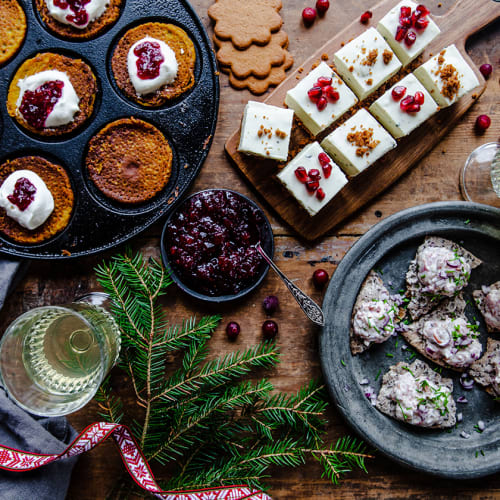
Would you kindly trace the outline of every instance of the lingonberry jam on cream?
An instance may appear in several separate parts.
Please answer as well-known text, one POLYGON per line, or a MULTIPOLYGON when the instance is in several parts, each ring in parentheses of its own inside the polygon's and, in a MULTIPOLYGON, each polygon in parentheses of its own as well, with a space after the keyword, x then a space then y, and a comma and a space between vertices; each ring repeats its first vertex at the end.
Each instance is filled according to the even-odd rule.
POLYGON ((93 21, 99 18, 105 11, 109 5, 110 0, 46 0, 46 5, 50 15, 60 22, 64 24, 70 25, 78 29, 84 29, 93 21))
POLYGON ((262 270, 263 261, 255 246, 263 236, 264 221, 259 211, 244 199, 236 194, 221 190, 212 190, 199 193, 188 199, 168 224, 167 239, 167 249, 171 266, 178 275, 182 282, 194 290, 210 296, 219 296, 236 294, 253 283, 262 270))
POLYGON ((8 201, 12 203, 17 206, 20 211, 23 211, 27 209, 29 205, 33 202, 36 191, 36 187, 25 177, 22 177, 17 180, 15 184, 13 193, 7 196, 8 201))
POLYGON ((434 247, 430 246, 423 249, 419 254, 417 260, 417 273, 419 281, 423 285, 422 292, 433 295, 446 296, 453 296, 459 291, 467 285, 470 275, 471 268, 467 262, 455 252, 445 247, 434 247))

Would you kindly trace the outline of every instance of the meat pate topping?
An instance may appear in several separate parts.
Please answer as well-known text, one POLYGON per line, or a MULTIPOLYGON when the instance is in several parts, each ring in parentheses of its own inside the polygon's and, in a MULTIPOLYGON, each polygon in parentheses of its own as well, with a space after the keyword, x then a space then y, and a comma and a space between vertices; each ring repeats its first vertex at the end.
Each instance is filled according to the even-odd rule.
POLYGON ((492 289, 484 296, 484 315, 485 321, 495 329, 500 329, 500 289, 492 289))
POLYGON ((469 366, 476 361, 480 357, 482 350, 481 344, 477 339, 477 326, 470 325, 464 318, 448 318, 440 320, 430 320, 423 323, 422 334, 426 342, 425 350, 429 357, 441 360, 454 367, 461 368, 469 366))
POLYGON ((417 272, 418 278, 423 287, 422 292, 433 295, 446 296, 453 296, 468 284, 471 269, 469 264, 455 252, 445 247, 434 247, 430 246, 423 249, 419 254, 417 258, 417 272))
POLYGON ((356 311, 353 320, 353 328, 354 334, 363 339, 366 344, 372 343, 379 343, 383 342, 394 333, 395 328, 394 321, 396 310, 394 303, 389 299, 381 300, 369 300, 362 302, 356 311))
POLYGON ((425 427, 431 427, 441 423, 443 419, 448 413, 448 403, 452 396, 450 390, 444 386, 438 386, 428 380, 424 377, 415 377, 408 367, 406 372, 398 375, 394 385, 393 393, 390 398, 397 403, 396 412, 396 417, 408 423, 425 427))

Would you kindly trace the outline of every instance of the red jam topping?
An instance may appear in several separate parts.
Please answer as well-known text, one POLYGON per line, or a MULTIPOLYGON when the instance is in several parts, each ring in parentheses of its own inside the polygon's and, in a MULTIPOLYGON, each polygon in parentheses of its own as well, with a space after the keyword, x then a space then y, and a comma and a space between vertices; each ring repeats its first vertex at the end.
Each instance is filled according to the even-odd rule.
POLYGON ((263 261, 255 246, 263 237, 264 223, 259 211, 236 194, 220 190, 213 190, 197 194, 190 198, 168 224, 167 242, 172 268, 186 285, 195 290, 211 296, 232 295, 251 285, 256 280, 262 269, 263 261))
POLYGON ((419 4, 413 13, 411 7, 405 6, 401 7, 400 11, 399 24, 396 31, 395 38, 396 41, 400 42, 404 40, 406 45, 410 47, 415 43, 417 35, 411 28, 415 29, 418 31, 422 31, 426 29, 429 23, 427 16, 430 12, 424 5, 419 4))
POLYGON ((64 10, 68 8, 73 12, 66 16, 66 20, 71 23, 78 26, 86 26, 89 21, 89 17, 85 7, 92 0, 54 0, 54 5, 64 10))
POLYGON ((136 64, 139 78, 143 80, 153 79, 158 77, 160 73, 160 65, 164 62, 164 58, 161 52, 160 44, 153 41, 145 41, 134 48, 134 53, 138 58, 136 64))
POLYGON ((23 95, 21 105, 19 110, 22 115, 28 124, 37 129, 43 129, 47 118, 62 95, 62 90, 64 86, 64 82, 58 80, 47 82, 38 87, 35 91, 26 90, 23 95))
POLYGON ((36 187, 25 177, 21 177, 16 182, 13 194, 7 196, 7 199, 12 203, 18 207, 21 212, 27 209, 29 205, 33 202, 36 191, 36 187))
POLYGON ((332 85, 332 77, 322 77, 324 76, 318 78, 317 82, 315 84, 308 92, 308 96, 311 101, 315 102, 317 107, 320 112, 325 109, 328 103, 328 101, 335 102, 339 100, 340 96, 339 94, 332 85))

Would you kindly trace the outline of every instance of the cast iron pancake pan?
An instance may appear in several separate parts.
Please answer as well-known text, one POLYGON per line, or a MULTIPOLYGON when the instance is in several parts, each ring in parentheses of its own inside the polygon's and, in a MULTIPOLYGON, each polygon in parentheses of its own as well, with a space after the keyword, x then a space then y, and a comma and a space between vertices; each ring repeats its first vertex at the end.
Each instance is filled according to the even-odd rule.
MULTIPOLYGON (((469 286, 465 290, 465 297, 470 300, 472 290, 500 279, 500 210, 483 205, 461 202, 440 202, 412 208, 391 216, 368 231, 348 252, 338 267, 329 285, 323 304, 326 320, 320 339, 320 356, 326 384, 339 410, 356 431, 370 444, 391 458, 408 467, 443 477, 462 479, 474 478, 500 471, 500 404, 476 385, 471 391, 465 391, 459 383, 459 374, 443 368, 442 375, 453 379, 455 400, 462 395, 468 400, 469 404, 457 404, 457 411, 463 413, 463 421, 450 431, 420 429, 387 417, 374 408, 364 394, 364 387, 358 383, 367 377, 377 394, 380 387, 382 376, 390 366, 402 361, 408 361, 415 356, 410 349, 403 350, 402 346, 407 344, 399 337, 393 337, 383 344, 373 346, 363 354, 353 357, 349 345, 349 331, 353 306, 362 283, 369 271, 375 269, 381 271, 384 283, 393 294, 405 288, 404 279, 409 263, 426 235, 439 235, 459 243, 483 260, 483 264, 472 272, 469 286), (474 427, 480 419, 487 425, 483 433, 478 433, 474 427), (471 435, 468 440, 460 436, 462 430, 471 435)), ((480 320, 481 343, 485 346, 487 337, 485 326, 476 308, 469 304, 465 312, 470 320, 480 320)), ((438 366, 418 355, 434 368, 438 366)))
POLYGON ((172 209, 176 202, 189 187, 199 171, 207 155, 216 126, 219 97, 219 86, 215 57, 206 33, 197 15, 186 0, 125 0, 120 18, 108 31, 92 40, 83 42, 67 41, 52 34, 44 25, 33 2, 24 0, 22 4, 26 13, 28 26, 26 38, 19 52, 8 64, 0 69, 0 162, 19 156, 36 154, 62 165, 69 173, 75 194, 75 209, 68 227, 61 233, 45 243, 36 245, 20 245, 0 235, 0 252, 19 257, 54 259, 63 257, 62 251, 67 250, 74 257, 96 253, 117 245, 138 234, 172 209), (12 77, 23 61, 43 51, 51 51, 82 59, 88 63, 96 75, 99 89, 93 115, 81 129, 71 135, 60 138, 42 139, 26 132, 7 114, 6 105, 8 87, 12 77), (128 206, 113 202, 97 190, 85 171, 84 158, 90 138, 104 126, 117 119, 132 116, 148 121, 160 129, 168 139, 173 151, 172 176, 166 188, 153 199, 140 205, 128 206), (186 31, 195 44, 197 56, 194 87, 177 99, 159 108, 146 108, 127 99, 114 84, 110 65, 113 49, 120 37, 130 28, 149 21, 157 21, 176 24, 186 31))

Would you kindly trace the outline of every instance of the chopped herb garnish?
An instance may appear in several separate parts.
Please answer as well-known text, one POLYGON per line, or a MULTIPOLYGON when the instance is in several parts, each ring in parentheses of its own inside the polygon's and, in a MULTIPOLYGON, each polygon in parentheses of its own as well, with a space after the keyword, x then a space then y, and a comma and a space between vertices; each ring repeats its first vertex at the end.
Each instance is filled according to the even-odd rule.
MULTIPOLYGON (((407 371, 414 377, 415 377, 414 373, 412 371, 409 367, 405 366, 402 367, 402 368, 407 371)), ((426 380, 422 381, 425 382, 425 381, 426 380)))
POLYGON ((464 224, 468 225, 470 223, 470 219, 468 219, 464 221, 464 224))
POLYGON ((394 354, 390 353, 386 353, 386 357, 393 358, 394 358, 394 354))
POLYGON ((342 359, 341 358, 341 363, 345 368, 346 364, 345 361, 342 359))
POLYGON ((381 373, 381 369, 379 369, 375 378, 375 381, 377 381, 381 373))

